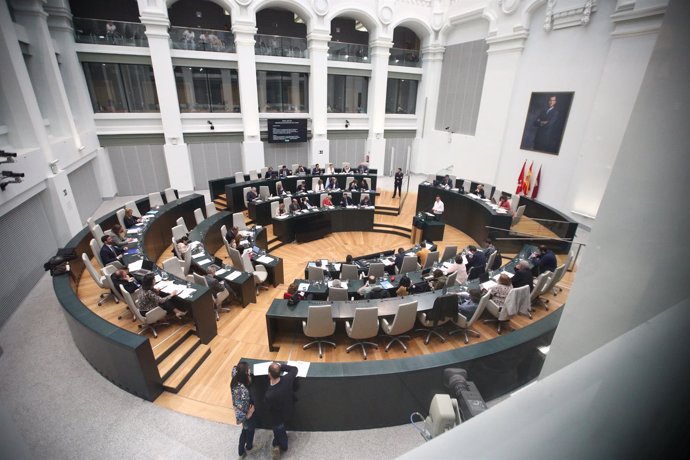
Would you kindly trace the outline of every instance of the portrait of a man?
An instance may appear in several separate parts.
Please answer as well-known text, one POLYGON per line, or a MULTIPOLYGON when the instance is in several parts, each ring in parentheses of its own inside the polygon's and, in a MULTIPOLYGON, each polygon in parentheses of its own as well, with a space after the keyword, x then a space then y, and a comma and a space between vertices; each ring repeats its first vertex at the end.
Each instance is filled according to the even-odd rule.
POLYGON ((561 143, 574 93, 570 92, 554 92, 552 93, 532 93, 529 106, 521 143, 522 149, 554 154, 559 154, 561 143))

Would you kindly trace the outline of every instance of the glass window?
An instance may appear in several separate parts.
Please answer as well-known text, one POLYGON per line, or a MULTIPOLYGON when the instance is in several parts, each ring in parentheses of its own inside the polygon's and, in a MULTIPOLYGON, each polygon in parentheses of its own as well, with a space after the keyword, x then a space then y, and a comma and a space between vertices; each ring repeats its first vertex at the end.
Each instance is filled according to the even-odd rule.
POLYGON ((112 63, 92 63, 84 62, 83 68, 94 112, 98 113, 107 112, 154 112, 159 111, 158 101, 152 67, 148 65, 116 64, 112 63))
POLYGON ((367 113, 368 77, 356 76, 334 75, 328 75, 328 112, 335 113, 367 113))
POLYGON ((257 71, 257 84, 259 107, 259 112, 308 112, 308 74, 304 73, 291 72, 257 71))
POLYGON ((240 108, 237 71, 230 69, 204 68, 197 68, 177 66, 174 70, 179 103, 181 112, 239 112, 240 108))
POLYGON ((416 103, 418 82, 417 80, 389 78, 387 83, 386 104, 386 113, 403 114, 414 114, 416 109, 416 103))

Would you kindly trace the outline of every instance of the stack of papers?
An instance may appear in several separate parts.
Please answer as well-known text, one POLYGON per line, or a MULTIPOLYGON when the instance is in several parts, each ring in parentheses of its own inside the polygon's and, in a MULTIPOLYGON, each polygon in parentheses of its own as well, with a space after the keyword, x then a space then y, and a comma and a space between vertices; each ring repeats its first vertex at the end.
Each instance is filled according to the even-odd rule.
POLYGON ((183 290, 178 295, 178 296, 184 299, 191 297, 196 291, 196 289, 190 288, 186 288, 183 290))
POLYGON ((203 265, 212 263, 212 261, 210 259, 206 258, 205 259, 199 260, 197 260, 197 262, 199 265, 203 265))
POLYGON ((273 258, 269 256, 265 255, 260 257, 257 259, 257 262, 262 263, 271 263, 273 262, 273 258))
POLYGON ((215 276, 220 276, 226 273, 227 271, 226 269, 220 268, 222 269, 217 270, 215 274, 217 275, 215 276))
POLYGON ((500 276, 500 275, 504 274, 511 278, 515 275, 514 274, 506 271, 502 271, 502 272, 498 274, 493 277, 493 280, 498 281, 498 279, 500 276))
POLYGON ((138 260, 129 264, 128 266, 128 270, 131 272, 132 271, 136 271, 142 268, 143 263, 143 259, 139 259, 141 260, 138 260))
POLYGON ((496 281, 490 280, 486 282, 481 284, 481 287, 486 290, 488 290, 497 285, 496 281))
POLYGON ((380 260, 384 265, 385 266, 390 266, 396 263, 388 258, 384 258, 380 260))
POLYGON ((310 283, 300 283, 298 287, 298 290, 304 292, 305 292, 309 289, 310 285, 310 283))
POLYGON ((231 281, 237 278, 241 275, 241 272, 239 271, 233 271, 233 272, 226 276, 225 279, 229 281, 231 281))
POLYGON ((192 258, 197 259, 205 256, 205 253, 202 252, 192 255, 192 258))

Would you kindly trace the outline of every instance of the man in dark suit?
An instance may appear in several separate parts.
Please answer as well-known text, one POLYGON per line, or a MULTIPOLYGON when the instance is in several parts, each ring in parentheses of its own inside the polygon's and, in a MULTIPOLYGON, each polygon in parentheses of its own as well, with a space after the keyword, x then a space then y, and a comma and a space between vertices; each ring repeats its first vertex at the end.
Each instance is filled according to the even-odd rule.
POLYGON ((358 168, 358 172, 361 174, 367 174, 368 172, 368 168, 367 164, 361 163, 358 168))
POLYGON ((479 251, 475 245, 468 246, 469 255, 467 256, 468 262, 466 267, 468 274, 468 279, 472 279, 476 277, 485 272, 486 258, 484 251, 479 251), (474 272, 470 273, 470 270, 474 268, 474 272))
POLYGON ((296 198, 293 198, 291 203, 289 207, 289 211, 292 213, 296 212, 301 210, 300 204, 296 198))
POLYGON ((252 187, 247 193, 247 203, 252 202, 257 199, 258 195, 256 189, 256 187, 252 187))
POLYGON ((394 180, 394 189, 393 198, 397 197, 396 196, 396 191, 401 198, 401 194, 402 196, 401 189, 404 175, 401 168, 398 168, 397 172, 395 173, 394 180))
POLYGON ((354 203, 349 193, 348 192, 344 192, 343 197, 341 201, 341 207, 351 206, 355 204, 354 203))
POLYGON ((534 264, 533 274, 537 275, 543 273, 547 271, 555 272, 557 266, 557 262, 555 254, 545 245, 540 245, 538 254, 536 252, 529 258, 534 264))
POLYGON ((283 164, 279 171, 279 175, 282 176, 287 176, 291 175, 291 170, 287 168, 287 166, 283 164))
POLYGON ((558 139, 557 126, 559 114, 558 110, 556 109, 557 99, 555 95, 551 95, 548 101, 548 107, 540 113, 533 125, 537 128, 534 141, 534 150, 540 151, 553 152, 555 153, 558 149, 558 139))
POLYGON ((226 239, 227 243, 232 245, 232 244, 236 238, 239 233, 239 228, 236 226, 234 226, 226 232, 226 239))
POLYGON ((101 239, 103 244, 100 251, 100 256, 104 266, 114 262, 122 262, 123 249, 113 244, 112 236, 108 235, 104 235, 101 239))
POLYGON ((317 162, 313 168, 311 172, 312 175, 319 175, 321 174, 321 170, 319 165, 317 162))
POLYGON ((514 288, 523 287, 521 286, 529 285, 530 291, 534 289, 532 273, 527 262, 522 259, 515 267, 515 273, 511 280, 512 284, 514 288))
POLYGON ((120 286, 122 286, 127 292, 131 294, 135 292, 141 285, 123 269, 119 269, 111 275, 111 279, 116 290, 119 295, 120 293, 120 286))

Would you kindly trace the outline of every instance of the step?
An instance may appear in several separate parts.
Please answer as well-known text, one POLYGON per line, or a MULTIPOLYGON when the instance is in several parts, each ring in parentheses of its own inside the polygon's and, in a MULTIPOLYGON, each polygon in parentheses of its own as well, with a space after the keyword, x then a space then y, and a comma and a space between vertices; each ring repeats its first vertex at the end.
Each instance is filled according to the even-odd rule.
POLYGON ((396 230, 404 232, 411 232, 411 229, 407 227, 397 225, 381 223, 374 223, 374 228, 383 228, 396 230))
POLYGON ((372 232, 377 233, 382 233, 395 235, 400 236, 406 238, 411 238, 411 233, 404 233, 399 231, 389 230, 377 229, 373 229, 372 232))
POLYGON ((399 212, 399 208, 398 207, 386 206, 382 206, 377 204, 376 207, 377 210, 390 211, 396 212, 397 213, 399 212))
POLYGON ((159 364, 172 352, 188 337, 193 334, 193 330, 191 328, 181 327, 177 330, 161 344, 152 350, 157 364, 159 364))
POLYGON ((184 385, 210 354, 211 350, 209 346, 201 343, 188 358, 175 371, 171 376, 164 380, 163 386, 164 390, 173 393, 178 393, 184 385))
POLYGON ((163 360, 158 365, 159 372, 163 380, 167 379, 196 349, 201 344, 198 336, 194 335, 191 335, 175 349, 163 360))

